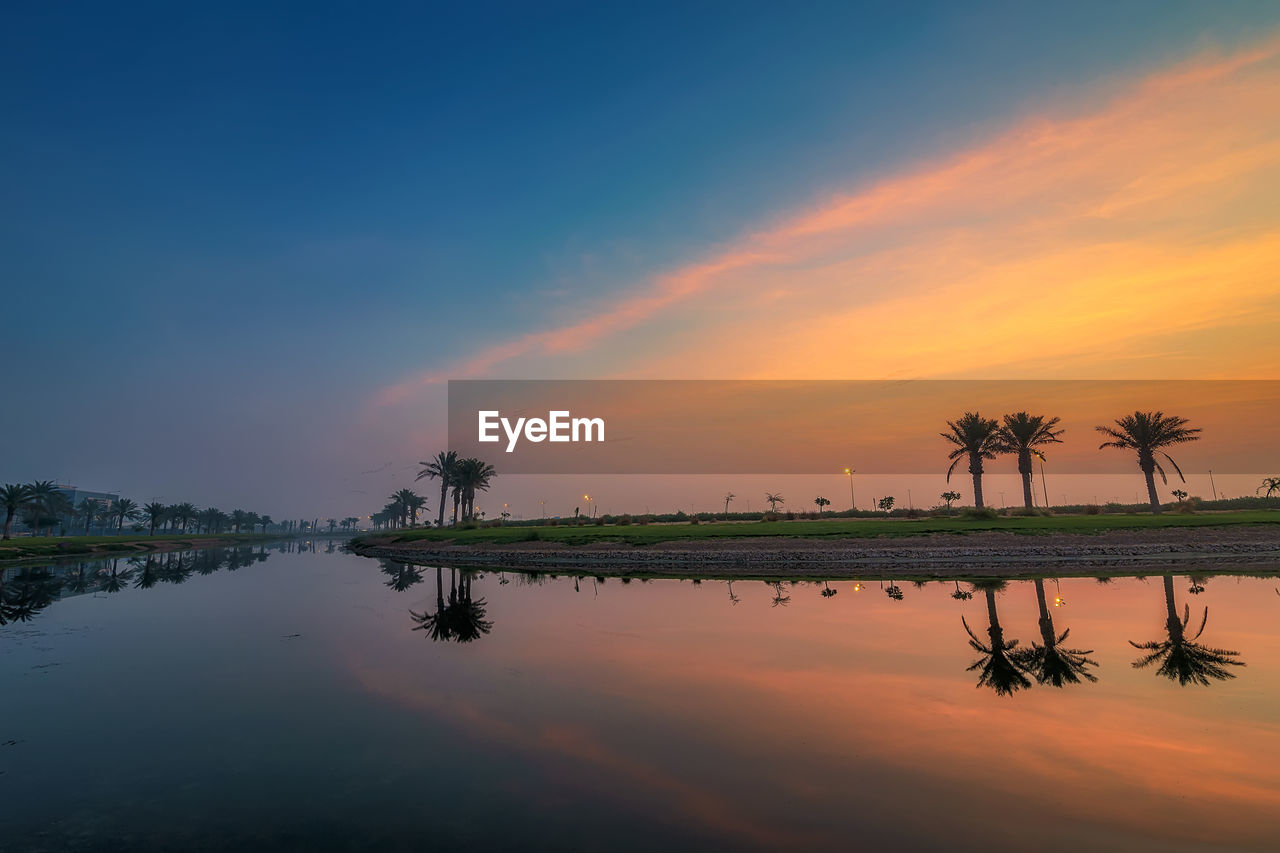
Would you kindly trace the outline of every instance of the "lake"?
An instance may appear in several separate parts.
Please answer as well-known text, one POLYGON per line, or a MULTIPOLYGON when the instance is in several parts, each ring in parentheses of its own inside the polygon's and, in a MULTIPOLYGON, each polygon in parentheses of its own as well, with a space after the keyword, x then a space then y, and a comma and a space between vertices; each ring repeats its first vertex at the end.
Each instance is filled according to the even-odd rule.
POLYGON ((1014 581, 1004 585, 870 580, 790 584, 538 576, 416 567, 356 557, 327 542, 286 543, 4 570, 0 653, 0 822, 3 850, 413 850, 461 847, 479 850, 936 849, 1274 850, 1280 844, 1280 582, 1272 577, 1192 576, 1014 581))

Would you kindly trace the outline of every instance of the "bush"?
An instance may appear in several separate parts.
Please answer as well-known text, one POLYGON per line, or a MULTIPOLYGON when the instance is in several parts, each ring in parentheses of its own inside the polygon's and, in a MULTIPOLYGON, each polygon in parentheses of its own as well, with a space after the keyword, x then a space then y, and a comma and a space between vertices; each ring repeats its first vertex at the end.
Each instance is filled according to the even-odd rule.
POLYGON ((1022 517, 1048 517, 1052 514, 1044 509, 1024 507, 1016 507, 1009 511, 1009 516, 1022 517))
POLYGON ((1193 514, 1197 513, 1195 507, 1188 502, 1180 502, 1174 506, 1174 512, 1187 515, 1193 514))
POLYGON ((651 517, 647 515, 641 515, 636 520, 636 524, 643 526, 648 525, 651 521, 651 517))
POLYGON ((628 526, 632 524, 632 516, 624 514, 616 519, 615 523, 619 526, 628 526))
POLYGON ((1095 504, 1088 504, 1083 509, 1084 514, 1089 515, 1098 515, 1102 513, 1102 508, 1095 504))
POLYGON ((700 520, 697 514, 689 517, 688 523, 691 525, 696 525, 700 524, 700 520))
POLYGON ((985 507, 981 509, 969 507, 962 510, 961 517, 966 520, 995 520, 999 518, 999 514, 994 508, 985 507))
POLYGON ((595 526, 605 526, 605 521, 604 517, 597 517, 593 522, 595 526))
POLYGON ((778 521, 780 517, 778 513, 770 511, 771 512, 766 512, 761 515, 760 521, 767 522, 778 521))

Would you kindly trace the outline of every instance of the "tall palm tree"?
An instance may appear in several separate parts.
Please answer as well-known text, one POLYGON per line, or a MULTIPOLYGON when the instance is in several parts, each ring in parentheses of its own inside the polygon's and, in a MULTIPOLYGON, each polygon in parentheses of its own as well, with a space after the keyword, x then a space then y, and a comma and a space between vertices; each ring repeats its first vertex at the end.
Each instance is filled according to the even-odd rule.
POLYGON ((1240 652, 1204 646, 1197 642, 1207 623, 1207 606, 1200 627, 1194 635, 1188 637, 1186 631, 1190 618, 1189 606, 1185 606, 1182 617, 1178 617, 1172 576, 1167 574, 1163 576, 1166 607, 1166 640, 1148 642, 1140 644, 1130 641, 1131 646, 1150 653, 1131 664, 1136 668, 1145 668, 1158 662, 1157 673, 1186 686, 1193 683, 1208 687, 1210 679, 1224 680, 1236 677, 1225 667, 1246 665, 1241 661, 1235 659, 1240 652))
POLYGON ((168 514, 168 507, 164 504, 160 502, 149 502, 141 507, 141 516, 143 520, 149 527, 149 535, 154 536, 157 525, 162 525, 168 514))
POLYGON ((731 492, 727 492, 724 497, 725 505, 725 509, 724 511, 727 516, 729 509, 729 504, 736 498, 735 494, 731 492))
POLYGON ((1093 651, 1063 648, 1060 644, 1069 636, 1069 628, 1057 635, 1047 601, 1043 579, 1035 577, 1034 581, 1039 611, 1039 627, 1043 645, 1033 642, 1030 649, 1021 650, 1020 663, 1035 676, 1037 682, 1061 688, 1068 683, 1079 683, 1082 678, 1095 683, 1097 679, 1087 668, 1099 666, 1097 662, 1088 657, 1093 651))
POLYGON ((457 452, 452 450, 439 452, 433 460, 419 462, 423 467, 416 477, 417 481, 426 478, 440 480, 440 500, 438 518, 438 526, 443 527, 445 509, 449 489, 453 484, 459 460, 457 452))
POLYGON ((995 596, 995 592, 1004 588, 1007 582, 998 580, 973 581, 974 586, 985 592, 989 621, 988 635, 990 644, 983 644, 970 628, 962 615, 962 623, 969 636, 969 645, 982 656, 968 667, 968 671, 980 670, 978 685, 990 687, 999 695, 1010 695, 1020 689, 1029 688, 1032 682, 1026 677, 1023 664, 1015 651, 1018 644, 1017 639, 1006 641, 998 617, 995 596))
POLYGON ((998 421, 982 418, 978 413, 966 412, 960 419, 946 422, 950 431, 939 434, 955 446, 948 456, 952 463, 946 474, 948 483, 956 466, 963 460, 967 460, 969 473, 973 476, 975 507, 981 510, 984 506, 982 487, 983 459, 994 460, 1001 447, 998 421))
POLYGON ((76 516, 84 520, 84 534, 89 536, 94 520, 100 516, 102 508, 97 500, 86 498, 76 507, 76 516))
POLYGON ((117 534, 122 533, 123 524, 125 520, 130 520, 137 519, 140 515, 139 508, 135 501, 127 498, 120 498, 111 504, 109 511, 108 517, 117 521, 117 534))
POLYGON ((1055 428, 1060 419, 1056 417, 1047 419, 1042 415, 1029 415, 1025 410, 1011 415, 1004 415, 998 438, 1001 446, 1000 452, 1017 455, 1018 470, 1022 478, 1024 503, 1029 509, 1034 507, 1032 488, 1032 456, 1036 449, 1051 443, 1061 443, 1060 437, 1064 430, 1055 428))
POLYGON ((26 507, 32 498, 29 487, 24 484, 6 484, 0 491, 0 505, 5 509, 6 515, 3 532, 3 540, 10 540, 13 521, 18 512, 26 507))
POLYGON ((457 477, 458 484, 461 488, 461 495, 463 516, 464 520, 473 520, 475 513, 474 500, 477 491, 487 491, 491 480, 496 474, 495 467, 477 458, 466 458, 460 460, 458 464, 457 477))
POLYGON ((275 523, 270 515, 259 515, 257 521, 262 528, 263 535, 267 532, 267 527, 275 523))
POLYGON ((768 492, 766 494, 765 501, 770 504, 771 512, 776 512, 777 505, 780 503, 785 504, 785 497, 780 494, 768 492))
POLYGON ((1163 483, 1167 484, 1168 480, 1163 468, 1156 460, 1157 451, 1166 458, 1184 483, 1185 478, 1177 464, 1162 448, 1198 440, 1201 429, 1187 427, 1188 419, 1165 415, 1161 411, 1151 412, 1137 411, 1116 421, 1116 428, 1097 425, 1096 430, 1108 436, 1111 440, 1101 443, 1099 450, 1111 447, 1137 451, 1139 466, 1145 477, 1152 512, 1158 514, 1162 511, 1155 486, 1154 472, 1159 471, 1163 483))
POLYGON ((186 533, 189 526, 193 518, 197 516, 199 512, 198 508, 189 502, 184 502, 176 505, 173 510, 177 520, 181 528, 181 532, 186 533))
POLYGON ((55 503, 56 496, 60 494, 55 483, 51 481, 35 481, 27 486, 30 495, 27 505, 28 511, 32 513, 32 520, 31 531, 34 536, 37 532, 37 528, 45 522, 52 524, 51 513, 55 503))

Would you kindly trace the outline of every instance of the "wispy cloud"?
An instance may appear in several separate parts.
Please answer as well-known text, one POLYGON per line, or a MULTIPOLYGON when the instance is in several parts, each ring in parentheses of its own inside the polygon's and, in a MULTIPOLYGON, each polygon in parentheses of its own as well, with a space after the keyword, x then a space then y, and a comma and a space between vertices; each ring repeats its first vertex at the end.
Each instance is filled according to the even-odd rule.
POLYGON ((1280 190, 1280 39, 1275 36, 1226 56, 1199 57, 1150 76, 1109 85, 1104 105, 1074 116, 1027 116, 986 142, 844 192, 784 216, 695 262, 653 278, 580 320, 491 345, 444 369, 422 371, 378 391, 378 404, 401 401, 444 379, 491 375, 504 368, 549 369, 565 354, 593 352, 592 375, 838 376, 969 375, 1024 372, 1029 363, 1077 374, 1152 373, 1167 350, 1152 345, 1184 334, 1197 336, 1202 355, 1178 369, 1204 375, 1248 372, 1248 359, 1231 346, 1233 329, 1280 315, 1275 274, 1280 265, 1280 221, 1273 204, 1280 190), (648 340, 630 348, 632 363, 611 357, 606 348, 636 329, 648 340), (763 338, 769 340, 768 357, 746 357, 763 338), (1215 353, 1235 353, 1236 363, 1215 362, 1215 353))

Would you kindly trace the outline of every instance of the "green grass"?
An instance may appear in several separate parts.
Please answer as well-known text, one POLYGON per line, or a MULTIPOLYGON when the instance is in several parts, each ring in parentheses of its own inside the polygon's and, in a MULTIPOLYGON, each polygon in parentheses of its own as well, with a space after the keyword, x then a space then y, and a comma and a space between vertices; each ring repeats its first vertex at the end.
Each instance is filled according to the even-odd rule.
POLYGON ((1280 512, 1265 510, 1188 515, 1169 513, 1162 515, 1090 515, 969 520, 958 518, 798 520, 792 521, 611 526, 495 527, 466 530, 422 529, 369 534, 355 538, 357 544, 405 542, 453 542, 457 544, 503 544, 531 540, 536 533, 536 540, 570 545, 611 542, 641 545, 677 540, 772 536, 797 537, 866 538, 916 536, 937 533, 959 534, 982 531, 1000 531, 1028 535, 1050 535, 1056 533, 1094 534, 1114 530, 1268 524, 1280 524, 1280 512))
POLYGON ((276 538, 273 534, 228 533, 220 534, 158 534, 154 536, 131 533, 118 536, 19 537, 8 540, 0 540, 0 561, 17 560, 53 556, 69 556, 144 551, 159 545, 167 546, 176 543, 190 543, 195 548, 205 541, 247 541, 276 538))

